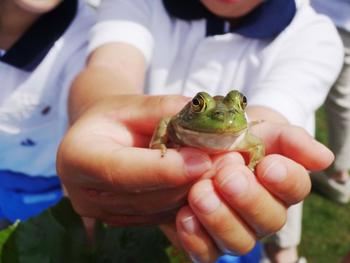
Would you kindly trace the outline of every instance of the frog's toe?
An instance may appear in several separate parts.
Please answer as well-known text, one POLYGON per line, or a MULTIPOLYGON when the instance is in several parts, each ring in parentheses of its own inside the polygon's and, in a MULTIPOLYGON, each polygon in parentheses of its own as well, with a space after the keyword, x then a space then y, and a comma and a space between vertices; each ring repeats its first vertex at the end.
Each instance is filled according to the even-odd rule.
POLYGON ((161 157, 164 157, 167 151, 167 148, 165 144, 159 143, 154 143, 150 145, 150 148, 153 149, 157 149, 161 151, 161 157))
POLYGON ((164 157, 167 151, 167 147, 164 145, 160 148, 161 152, 161 157, 164 157))

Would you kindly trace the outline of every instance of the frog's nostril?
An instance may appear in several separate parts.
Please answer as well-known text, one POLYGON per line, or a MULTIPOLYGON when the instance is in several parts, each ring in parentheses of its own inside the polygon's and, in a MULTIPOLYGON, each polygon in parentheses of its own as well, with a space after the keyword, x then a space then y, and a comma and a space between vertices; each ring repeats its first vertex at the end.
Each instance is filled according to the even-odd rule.
POLYGON ((223 120, 225 116, 225 113, 221 111, 215 111, 214 114, 214 116, 216 119, 223 120))

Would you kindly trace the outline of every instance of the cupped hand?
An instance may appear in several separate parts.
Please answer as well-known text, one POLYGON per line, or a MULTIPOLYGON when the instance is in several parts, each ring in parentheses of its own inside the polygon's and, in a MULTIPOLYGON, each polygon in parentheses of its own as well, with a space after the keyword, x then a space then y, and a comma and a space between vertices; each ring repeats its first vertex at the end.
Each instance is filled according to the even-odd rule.
POLYGON ((185 203, 188 190, 195 180, 211 168, 212 162, 208 155, 196 149, 169 150, 165 156, 161 158, 160 151, 148 149, 148 145, 154 128, 161 117, 173 115, 179 111, 188 100, 182 96, 161 96, 125 95, 108 98, 91 107, 72 125, 60 146, 57 158, 57 166, 59 175, 68 192, 75 210, 82 216, 97 218, 111 225, 119 225, 156 224, 173 218, 176 211, 185 203))
MULTIPOLYGON (((323 169, 331 163, 333 157, 329 150, 316 142, 303 130, 292 125, 267 122, 256 125, 256 133, 265 141, 267 154, 256 168, 255 175, 245 166, 243 159, 238 153, 229 153, 211 157, 198 150, 187 148, 171 150, 161 159, 159 150, 148 150, 148 144, 154 128, 161 117, 173 115, 180 110, 188 100, 182 96, 159 96, 125 95, 105 99, 88 110, 75 122, 65 137, 58 152, 57 163, 58 172, 68 192, 76 211, 84 216, 101 219, 111 225, 119 225, 156 224, 166 222, 181 208, 176 217, 177 232, 174 241, 179 240, 186 251, 195 259, 201 262, 212 262, 223 252, 243 254, 251 249, 258 238, 277 231, 284 223, 288 206, 304 199, 310 190, 310 182, 306 169, 313 170, 323 169)), ((168 229, 164 232, 174 232, 175 228, 168 229)))
POLYGON ((177 235, 182 246, 195 262, 214 262, 221 253, 242 254, 247 253, 254 245, 257 239, 278 231, 284 225, 286 218, 286 210, 290 205, 300 202, 308 195, 311 185, 307 170, 321 170, 329 166, 333 159, 333 154, 324 146, 316 141, 302 129, 291 125, 278 123, 264 122, 255 127, 255 133, 264 140, 266 146, 267 154, 257 166, 254 174, 246 167, 243 158, 237 153, 230 153, 214 157, 212 170, 213 177, 198 181, 191 187, 188 198, 188 206, 183 207, 178 213, 176 221, 177 235))

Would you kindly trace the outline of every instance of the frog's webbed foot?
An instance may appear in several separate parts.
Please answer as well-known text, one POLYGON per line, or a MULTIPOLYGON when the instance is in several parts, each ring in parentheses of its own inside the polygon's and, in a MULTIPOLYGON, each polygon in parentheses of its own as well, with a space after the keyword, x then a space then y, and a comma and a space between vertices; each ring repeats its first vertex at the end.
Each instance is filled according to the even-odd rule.
POLYGON ((255 167, 258 163, 264 156, 265 152, 265 148, 263 144, 257 144, 253 146, 250 148, 249 155, 250 159, 248 164, 248 168, 252 171, 254 172, 255 168, 255 167))
POLYGON ((161 157, 164 157, 166 153, 167 149, 167 147, 166 145, 168 140, 167 131, 167 127, 171 118, 167 117, 169 118, 163 118, 159 123, 153 134, 151 141, 149 145, 149 148, 154 149, 160 149, 161 153, 161 157))
POLYGON ((167 151, 167 148, 165 144, 164 143, 160 143, 154 142, 156 143, 151 142, 150 144, 150 148, 153 149, 159 149, 161 152, 161 157, 164 157, 167 151))
POLYGON ((265 153, 265 146, 263 140, 255 136, 248 132, 245 137, 243 141, 237 147, 238 151, 247 152, 249 155, 249 161, 248 165, 247 165, 250 170, 254 172, 255 167, 262 158, 264 157, 265 153))

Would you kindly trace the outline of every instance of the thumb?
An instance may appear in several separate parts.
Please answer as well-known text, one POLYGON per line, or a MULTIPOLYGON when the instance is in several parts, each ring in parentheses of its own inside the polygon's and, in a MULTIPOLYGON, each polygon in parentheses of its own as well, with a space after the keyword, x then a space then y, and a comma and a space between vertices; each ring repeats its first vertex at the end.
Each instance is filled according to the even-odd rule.
POLYGON ((125 114, 122 114, 119 119, 120 121, 125 123, 129 126, 134 128, 137 130, 143 130, 146 134, 151 134, 161 118, 166 117, 173 116, 179 112, 188 102, 189 98, 183 96, 177 95, 151 96, 141 95, 133 98, 133 108, 130 107, 129 104, 125 106, 125 114))
POLYGON ((265 122, 255 126, 254 129, 254 133, 264 140, 266 147, 266 154, 280 154, 293 160, 304 166, 307 170, 322 170, 328 167, 334 161, 334 155, 327 147, 317 141, 306 132, 303 128, 292 125, 284 125, 273 123, 265 122))

